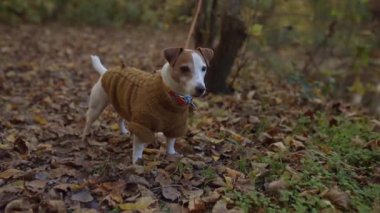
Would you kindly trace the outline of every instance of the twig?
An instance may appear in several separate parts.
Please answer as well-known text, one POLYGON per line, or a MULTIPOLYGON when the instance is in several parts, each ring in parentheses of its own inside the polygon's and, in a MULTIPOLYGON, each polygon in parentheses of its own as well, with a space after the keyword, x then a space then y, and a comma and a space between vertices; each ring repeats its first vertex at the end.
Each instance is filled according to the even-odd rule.
POLYGON ((336 20, 335 20, 331 22, 329 26, 328 31, 321 42, 319 44, 312 52, 309 52, 308 56, 309 56, 305 63, 303 68, 302 71, 305 75, 307 71, 308 71, 311 64, 315 61, 314 59, 315 55, 319 52, 321 48, 325 46, 328 41, 333 35, 335 32, 335 27, 337 23, 336 20))
POLYGON ((195 24, 199 15, 200 9, 201 9, 202 1, 203 0, 198 0, 198 2, 196 12, 193 19, 189 32, 187 38, 185 45, 185 48, 188 48, 191 36, 192 36, 194 30, 195 24))

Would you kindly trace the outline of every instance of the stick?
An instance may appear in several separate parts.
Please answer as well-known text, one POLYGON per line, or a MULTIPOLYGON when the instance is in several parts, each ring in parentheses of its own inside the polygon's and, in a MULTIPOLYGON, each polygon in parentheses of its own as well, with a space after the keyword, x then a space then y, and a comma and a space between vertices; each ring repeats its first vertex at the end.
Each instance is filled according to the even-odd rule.
POLYGON ((192 36, 194 30, 195 24, 199 15, 200 9, 201 9, 202 1, 203 0, 198 0, 198 2, 196 12, 193 19, 190 30, 189 31, 185 45, 185 48, 188 48, 191 36, 192 36))

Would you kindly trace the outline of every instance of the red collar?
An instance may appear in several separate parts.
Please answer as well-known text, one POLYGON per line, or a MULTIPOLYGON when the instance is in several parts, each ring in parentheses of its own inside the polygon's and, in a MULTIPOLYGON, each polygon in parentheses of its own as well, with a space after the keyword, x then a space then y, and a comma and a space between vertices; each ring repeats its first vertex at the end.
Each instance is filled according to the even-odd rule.
POLYGON ((189 105, 190 106, 191 106, 194 110, 196 106, 195 105, 192 100, 193 99, 191 95, 184 96, 177 94, 173 91, 169 90, 168 92, 169 96, 173 98, 173 99, 178 105, 183 106, 189 105))

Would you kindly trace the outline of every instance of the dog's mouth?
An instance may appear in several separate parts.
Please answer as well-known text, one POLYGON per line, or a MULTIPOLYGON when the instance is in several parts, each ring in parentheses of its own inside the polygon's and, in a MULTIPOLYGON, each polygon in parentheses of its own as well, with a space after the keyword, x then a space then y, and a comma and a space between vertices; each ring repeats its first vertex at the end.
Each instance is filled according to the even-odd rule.
POLYGON ((206 90, 204 91, 200 93, 201 92, 195 92, 197 93, 193 94, 193 97, 198 97, 196 98, 202 97, 206 94, 206 90))

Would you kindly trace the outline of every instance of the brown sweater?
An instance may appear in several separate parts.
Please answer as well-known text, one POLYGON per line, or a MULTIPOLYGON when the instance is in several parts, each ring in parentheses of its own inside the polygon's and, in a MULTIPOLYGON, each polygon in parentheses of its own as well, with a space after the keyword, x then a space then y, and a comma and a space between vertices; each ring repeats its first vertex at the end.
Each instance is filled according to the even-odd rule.
POLYGON ((128 128, 131 133, 134 134, 146 143, 150 143, 154 141, 154 132, 163 132, 166 137, 179 137, 185 135, 187 128, 187 122, 189 107, 179 105, 168 95, 169 89, 163 83, 160 73, 152 74, 133 68, 118 69, 111 69, 104 74, 101 81, 103 87, 116 111, 125 119, 128 121, 128 128))

